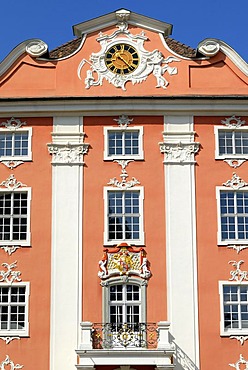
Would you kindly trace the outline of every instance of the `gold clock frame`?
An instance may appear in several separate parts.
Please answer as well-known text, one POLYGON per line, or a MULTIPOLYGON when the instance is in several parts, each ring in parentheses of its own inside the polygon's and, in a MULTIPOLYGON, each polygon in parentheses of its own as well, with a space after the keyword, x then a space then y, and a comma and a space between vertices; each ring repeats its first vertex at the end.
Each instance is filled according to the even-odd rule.
POLYGON ((128 43, 121 42, 113 45, 106 51, 105 56, 105 64, 108 69, 113 73, 119 75, 127 75, 133 73, 138 67, 140 62, 140 58, 137 50, 133 46, 128 43))

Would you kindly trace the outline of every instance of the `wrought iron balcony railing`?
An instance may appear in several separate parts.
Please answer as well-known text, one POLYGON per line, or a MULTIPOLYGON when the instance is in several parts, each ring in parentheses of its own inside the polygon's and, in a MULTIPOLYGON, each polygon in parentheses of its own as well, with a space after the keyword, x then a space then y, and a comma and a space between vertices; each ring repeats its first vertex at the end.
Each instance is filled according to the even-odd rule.
POLYGON ((93 349, 108 349, 124 347, 135 347, 152 349, 153 348, 157 348, 158 339, 158 335, 157 325, 154 323, 122 323, 124 324, 108 323, 104 324, 100 323, 94 323, 92 329, 92 333, 91 333, 93 349))

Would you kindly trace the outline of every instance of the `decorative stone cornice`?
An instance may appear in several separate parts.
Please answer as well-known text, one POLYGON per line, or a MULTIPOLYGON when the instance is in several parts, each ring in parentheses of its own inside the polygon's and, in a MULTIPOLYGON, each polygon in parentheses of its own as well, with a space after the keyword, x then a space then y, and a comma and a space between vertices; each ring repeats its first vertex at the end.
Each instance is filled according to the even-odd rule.
POLYGON ((221 123, 225 125, 229 128, 236 129, 240 127, 245 124, 246 124, 246 121, 243 120, 243 121, 239 118, 241 117, 237 117, 234 115, 228 118, 225 118, 225 120, 221 120, 221 123))
POLYGON ((248 186, 248 183, 247 183, 242 179, 234 172, 232 178, 228 180, 224 183, 223 184, 224 186, 234 188, 232 189, 237 190, 243 187, 248 186))
POLYGON ((16 261, 11 264, 6 263, 2 263, 2 266, 6 268, 7 270, 8 271, 1 270, 0 273, 0 282, 4 282, 11 285, 14 282, 19 282, 21 281, 20 274, 21 276, 21 272, 19 271, 13 271, 11 270, 17 267, 17 261, 16 261))
MULTIPOLYGON (((117 17, 118 21, 117 26, 118 29, 111 34, 103 34, 101 31, 97 40, 100 44, 101 48, 99 52, 91 54, 89 60, 83 59, 78 66, 77 74, 79 79, 84 80, 86 89, 89 89, 94 86, 102 86, 104 79, 117 88, 120 88, 125 91, 126 89, 125 85, 129 81, 133 84, 141 83, 147 79, 148 75, 153 74, 156 80, 155 88, 161 88, 166 89, 169 83, 164 76, 166 72, 172 76, 177 74, 178 70, 176 66, 169 66, 170 63, 179 62, 181 60, 171 55, 165 58, 161 51, 156 49, 150 52, 150 51, 145 50, 144 42, 148 40, 143 30, 140 34, 133 35, 128 29, 128 25, 127 20, 129 13, 125 11, 121 11, 117 17), (141 61, 134 70, 127 74, 119 74, 115 73, 106 67, 104 60, 107 50, 119 42, 121 42, 130 44, 138 53, 141 61), (90 66, 85 72, 85 76, 81 78, 82 70, 85 65, 90 66)), ((122 58, 121 53, 118 57, 122 58)))
POLYGON ((22 126, 27 124, 26 122, 22 122, 18 119, 15 119, 13 116, 11 119, 1 123, 0 126, 5 126, 5 128, 9 130, 14 131, 22 127, 22 126))
POLYGON ((23 365, 17 364, 15 365, 13 361, 12 361, 8 355, 7 354, 5 360, 3 360, 0 364, 0 369, 3 370, 15 370, 23 368, 23 365), (7 368, 5 367, 6 365, 7 367, 7 368))
POLYGON ((235 281, 239 283, 240 283, 245 280, 246 281, 248 281, 248 272, 246 271, 242 271, 240 268, 241 264, 242 264, 245 262, 242 260, 238 261, 230 261, 227 263, 232 264, 232 266, 236 269, 231 271, 230 272, 231 278, 228 279, 231 281, 235 281))
POLYGON ((248 336, 230 336, 230 339, 235 339, 239 341, 242 346, 244 343, 248 338, 248 336))
POLYGON ((12 191, 18 189, 16 188, 25 187, 28 186, 24 184, 19 181, 18 182, 14 175, 15 174, 11 174, 8 178, 0 183, 0 186, 7 188, 7 189, 12 191))
POLYGON ((47 144, 48 149, 49 153, 53 156, 52 159, 52 164, 68 164, 72 165, 77 164, 84 164, 83 160, 83 156, 88 153, 89 145, 90 144, 82 143, 78 144, 74 143, 72 144, 68 142, 67 144, 58 144, 53 143, 47 144))
POLYGON ((11 341, 16 340, 14 339, 20 340, 20 337, 0 337, 1 340, 2 338, 3 342, 4 340, 7 346, 11 341))
POLYGON ((196 142, 183 142, 180 141, 176 142, 165 142, 159 143, 160 148, 160 152, 165 154, 164 164, 168 164, 195 163, 196 163, 195 159, 194 158, 195 154, 199 151, 200 145, 200 143, 196 142))
MULTIPOLYGON (((241 370, 240 364, 241 365, 245 365, 245 369, 248 369, 248 360, 245 360, 242 354, 240 354, 240 356, 239 360, 235 363, 231 364, 230 362, 229 366, 230 366, 234 368, 236 369, 234 370, 241 370)), ((244 369, 243 366, 242 369, 244 369)))

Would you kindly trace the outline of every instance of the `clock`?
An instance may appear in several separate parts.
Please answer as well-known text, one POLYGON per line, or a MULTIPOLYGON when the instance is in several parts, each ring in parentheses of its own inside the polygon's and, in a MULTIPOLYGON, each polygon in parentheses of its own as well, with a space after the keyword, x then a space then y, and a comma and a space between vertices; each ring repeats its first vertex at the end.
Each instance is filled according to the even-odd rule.
POLYGON ((137 50, 132 46, 128 44, 124 43, 117 43, 108 49, 105 55, 105 63, 107 68, 112 72, 119 75, 126 75, 131 73, 135 71, 139 65, 139 56, 137 50))

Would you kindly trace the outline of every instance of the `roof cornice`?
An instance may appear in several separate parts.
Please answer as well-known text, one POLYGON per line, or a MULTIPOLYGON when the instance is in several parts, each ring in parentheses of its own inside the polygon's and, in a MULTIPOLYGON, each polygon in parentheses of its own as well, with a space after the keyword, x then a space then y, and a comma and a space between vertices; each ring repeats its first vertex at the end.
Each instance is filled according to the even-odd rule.
POLYGON ((18 58, 24 54, 28 54, 32 57, 40 57, 44 55, 47 51, 48 47, 46 43, 39 39, 29 39, 25 41, 24 41, 15 47, 0 64, 0 76, 2 76, 15 62, 18 58))
POLYGON ((119 9, 119 10, 78 24, 73 26, 73 32, 75 36, 79 37, 83 34, 86 34, 104 29, 104 28, 116 25, 121 19, 125 19, 128 24, 140 27, 160 33, 162 33, 166 36, 169 36, 172 32, 172 25, 168 23, 164 22, 145 16, 135 13, 125 9, 119 9))
POLYGON ((242 58, 233 48, 223 41, 218 39, 212 38, 207 38, 205 39, 199 43, 197 48, 199 52, 207 57, 211 57, 216 55, 219 51, 225 54, 247 77, 248 75, 248 65, 242 58))

